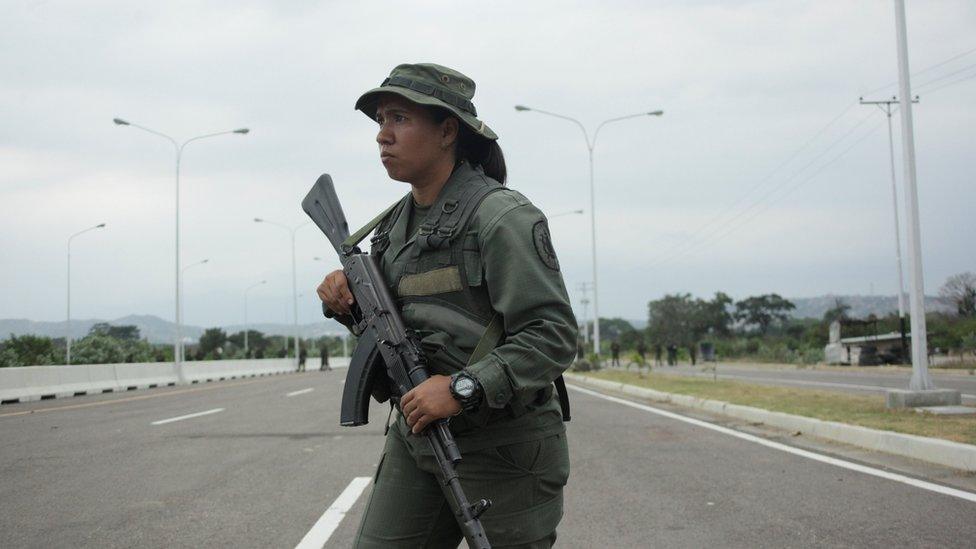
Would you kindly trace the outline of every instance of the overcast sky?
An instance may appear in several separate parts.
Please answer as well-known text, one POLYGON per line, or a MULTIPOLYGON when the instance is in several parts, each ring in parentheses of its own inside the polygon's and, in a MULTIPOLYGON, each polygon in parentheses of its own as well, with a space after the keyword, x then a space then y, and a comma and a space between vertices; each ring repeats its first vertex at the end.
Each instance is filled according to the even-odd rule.
MULTIPOLYGON (((174 151, 168 141, 137 129, 112 125, 115 116, 182 139, 248 126, 249 136, 231 135, 191 143, 183 156, 181 202, 183 265, 210 258, 185 274, 186 323, 209 326, 242 322, 244 288, 265 278, 268 283, 249 294, 252 321, 290 322, 291 258, 287 231, 251 220, 257 216, 295 227, 306 221, 299 202, 320 173, 332 173, 351 225, 359 226, 409 189, 387 178, 378 158, 374 124, 353 109, 354 100, 402 62, 436 62, 461 70, 477 82, 476 104, 481 118, 500 135, 509 170, 509 182, 550 215, 583 208, 587 214, 551 218, 552 236, 578 316, 582 314, 578 284, 590 280, 590 212, 586 146, 579 128, 559 119, 512 109, 518 103, 578 118, 590 131, 606 119, 660 108, 665 116, 636 118, 604 127, 595 150, 601 315, 643 319, 648 301, 676 291, 706 296, 720 289, 738 298, 768 291, 798 297, 830 293, 895 294, 897 284, 886 128, 879 109, 857 105, 858 95, 880 98, 896 93, 897 68, 893 1, 426 2, 400 3, 373 2, 80 2, 3 0, 0 40, 0 318, 65 319, 66 242, 70 234, 104 221, 108 228, 79 236, 72 245, 73 318, 113 318, 132 313, 174 318, 174 151)), ((933 294, 950 274, 976 269, 975 183, 976 5, 972 1, 908 1, 909 48, 914 90, 923 98, 914 111, 926 291, 933 294)), ((313 287, 338 264, 324 237, 311 225, 296 233, 301 322, 320 319, 313 287)), ((895 116, 896 158, 901 193, 901 141, 895 116)))

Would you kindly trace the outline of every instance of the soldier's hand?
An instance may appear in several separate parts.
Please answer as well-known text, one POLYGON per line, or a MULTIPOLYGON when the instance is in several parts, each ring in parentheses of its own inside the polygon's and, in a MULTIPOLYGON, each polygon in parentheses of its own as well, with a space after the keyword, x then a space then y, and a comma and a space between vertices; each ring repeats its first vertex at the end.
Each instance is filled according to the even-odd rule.
POLYGON ((401 399, 401 409, 406 421, 407 425, 411 427, 414 434, 420 434, 432 421, 453 416, 461 411, 461 405, 450 393, 450 377, 441 375, 434 375, 405 394, 401 399))
POLYGON ((335 270, 327 275, 317 289, 317 293, 321 300, 334 312, 340 314, 349 314, 351 306, 354 304, 354 298, 348 286, 347 278, 342 270, 335 270))

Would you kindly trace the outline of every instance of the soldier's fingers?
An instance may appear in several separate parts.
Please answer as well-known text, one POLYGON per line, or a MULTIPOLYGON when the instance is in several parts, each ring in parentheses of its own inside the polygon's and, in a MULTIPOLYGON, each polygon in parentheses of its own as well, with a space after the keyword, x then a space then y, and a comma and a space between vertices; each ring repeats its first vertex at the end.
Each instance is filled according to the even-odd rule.
POLYGON ((337 312, 344 314, 348 314, 350 310, 347 301, 343 298, 341 289, 338 282, 337 277, 332 277, 331 282, 331 296, 332 304, 329 306, 334 308, 337 312))
POLYGON ((340 297, 346 305, 351 306, 354 302, 354 297, 349 288, 347 279, 344 274, 340 272, 336 278, 340 297))
POLYGON ((430 415, 422 415, 416 422, 412 427, 412 431, 414 434, 418 434, 422 432, 427 426, 430 422, 437 419, 430 415))

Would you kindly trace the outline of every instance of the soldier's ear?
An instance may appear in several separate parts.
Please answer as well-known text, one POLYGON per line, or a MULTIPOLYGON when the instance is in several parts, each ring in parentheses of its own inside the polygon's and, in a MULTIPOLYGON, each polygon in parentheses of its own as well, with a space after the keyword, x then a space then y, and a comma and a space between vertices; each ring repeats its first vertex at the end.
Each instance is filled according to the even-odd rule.
POLYGON ((454 146, 458 139, 459 131, 459 122, 457 118, 453 116, 448 116, 441 124, 441 148, 446 150, 454 146))

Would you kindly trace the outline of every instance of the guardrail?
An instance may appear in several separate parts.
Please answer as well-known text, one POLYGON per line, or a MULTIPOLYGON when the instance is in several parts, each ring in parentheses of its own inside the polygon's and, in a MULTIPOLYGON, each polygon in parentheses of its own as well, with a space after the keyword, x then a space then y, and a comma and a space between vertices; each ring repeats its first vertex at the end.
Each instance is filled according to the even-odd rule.
MULTIPOLYGON (((178 385, 178 380, 173 361, 145 363, 95 364, 87 365, 10 367, 0 369, 0 400, 3 404, 47 399, 115 392, 178 385)), ((183 363, 183 373, 187 384, 296 372, 293 358, 269 359, 193 361, 183 363)), ((335 368, 348 366, 348 358, 334 358, 329 363, 335 368)), ((313 356, 307 363, 307 370, 318 369, 318 360, 313 356)))

